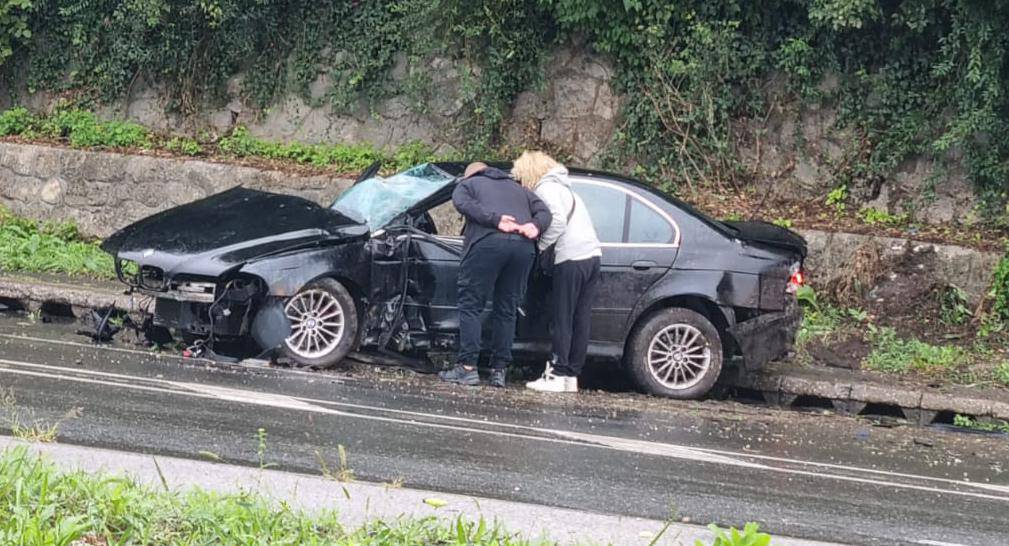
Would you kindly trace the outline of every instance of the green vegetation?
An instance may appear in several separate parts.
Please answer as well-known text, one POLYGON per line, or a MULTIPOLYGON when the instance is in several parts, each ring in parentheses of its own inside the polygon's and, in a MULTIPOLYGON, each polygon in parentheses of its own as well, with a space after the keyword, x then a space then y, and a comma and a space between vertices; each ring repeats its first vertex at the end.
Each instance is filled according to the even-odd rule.
POLYGON ((99 248, 98 244, 82 237, 72 223, 41 223, 15 216, 0 206, 0 270, 32 272, 50 272, 99 278, 115 278, 112 258, 99 248))
POLYGON ((867 207, 859 210, 858 215, 859 219, 865 224, 873 226, 879 225, 883 226, 898 227, 907 223, 909 219, 909 215, 905 213, 897 214, 893 214, 871 207, 867 207))
POLYGON ((825 202, 826 205, 833 208, 835 212, 839 214, 844 212, 846 208, 845 202, 848 196, 847 188, 847 184, 841 184, 829 192, 826 197, 825 202))
POLYGON ((964 349, 953 345, 938 346, 929 344, 913 338, 904 339, 899 337, 894 329, 886 327, 880 328, 870 327, 870 340, 873 346, 873 350, 866 359, 865 364, 868 369, 890 373, 903 373, 914 371, 927 376, 939 377, 948 376, 958 368, 969 363, 970 354, 964 349))
POLYGON ((1009 423, 999 420, 976 419, 966 415, 958 414, 954 416, 954 425, 973 430, 984 432, 994 432, 1009 433, 1009 423))
MULTIPOLYGON (((714 525, 709 526, 716 538, 711 546, 769 546, 771 542, 771 536, 760 532, 758 524, 754 523, 747 523, 742 531, 732 528, 727 531, 721 529, 714 525)), ((701 541, 697 541, 694 546, 704 546, 701 541)))
POLYGON ((204 154, 204 148, 197 140, 186 137, 173 137, 165 143, 165 149, 171 152, 189 156, 196 156, 204 154))
POLYGON ((429 146, 419 142, 410 143, 390 152, 380 151, 367 144, 329 144, 277 143, 253 137, 246 128, 240 127, 215 142, 207 136, 202 143, 199 139, 178 136, 169 138, 159 136, 142 126, 131 122, 115 121, 101 121, 91 112, 68 107, 64 104, 48 115, 34 115, 21 106, 0 112, 0 136, 19 136, 32 139, 38 138, 61 141, 80 148, 128 148, 159 149, 186 156, 210 155, 226 158, 251 158, 309 165, 341 173, 357 173, 376 161, 382 161, 385 171, 398 171, 420 163, 442 159, 451 159, 448 155, 435 156, 429 146))
POLYGON ((29 138, 40 138, 65 140, 74 147, 89 148, 101 147, 118 148, 145 148, 151 146, 151 134, 147 129, 135 123, 120 121, 100 121, 95 114, 83 110, 59 108, 50 116, 34 116, 24 107, 16 107, 0 113, 0 136, 23 136, 29 138))
POLYGON ((1009 387, 1009 361, 1003 361, 997 365, 995 369, 993 374, 996 382, 1004 386, 1009 387))
POLYGON ((342 111, 370 105, 392 93, 403 93, 418 112, 429 108, 445 69, 435 59, 449 57, 460 75, 465 117, 458 128, 471 153, 499 145, 503 116, 518 93, 539 84, 545 53, 575 36, 614 60, 616 89, 625 96, 621 126, 607 157, 618 164, 632 159, 642 175, 672 186, 700 181, 739 185, 759 175, 742 163, 740 127, 749 127, 759 140, 773 111, 836 106, 841 148, 831 173, 848 192, 869 188, 898 171, 908 158, 923 156, 962 166, 983 198, 989 215, 1005 214, 1009 175, 1009 75, 1003 61, 1009 48, 1009 3, 970 0, 879 2, 872 0, 774 0, 769 2, 633 0, 299 0, 284 3, 156 0, 70 4, 32 0, 0 1, 0 80, 23 83, 28 94, 47 89, 86 107, 121 99, 135 90, 138 81, 158 82, 170 92, 173 110, 189 113, 223 100, 230 82, 248 102, 265 110, 283 95, 296 92, 313 104, 327 103, 342 111))
POLYGON ((772 219, 772 223, 777 226, 788 229, 792 228, 793 222, 789 219, 780 217, 773 220, 772 219))
POLYGON ((993 274, 992 284, 989 294, 991 301, 991 312, 995 319, 1003 323, 1009 323, 1009 249, 1007 249, 1007 254, 1001 258, 997 265, 993 274))
POLYGON ((0 502, 9 509, 0 512, 0 544, 67 545, 78 539, 90 544, 211 544, 400 545, 427 544, 518 545, 533 544, 484 521, 470 522, 460 517, 451 523, 434 518, 376 521, 353 531, 341 525, 335 512, 308 515, 252 494, 223 495, 197 490, 185 494, 157 491, 126 478, 60 472, 49 462, 32 455, 23 447, 0 453, 0 502))
POLYGON ((973 314, 968 305, 968 300, 967 295, 963 290, 956 286, 951 285, 939 292, 940 308, 940 318, 943 323, 955 326, 964 324, 973 314))
MULTIPOLYGON (((511 546, 554 543, 547 541, 528 541, 484 520, 469 521, 460 516, 452 520, 429 517, 416 519, 402 518, 390 521, 375 520, 358 529, 348 529, 341 524, 335 512, 324 511, 310 515, 251 493, 224 495, 196 489, 183 493, 151 488, 124 477, 59 471, 50 461, 31 454, 24 446, 0 452, 0 503, 7 508, 0 512, 0 543, 8 544, 68 546, 76 541, 88 544, 147 544, 170 545, 211 544, 233 545, 248 544, 362 546, 408 546, 417 544, 511 546)), ((716 536, 713 546, 767 546, 771 537, 758 531, 756 524, 747 524, 742 532, 711 527, 716 536)))
POLYGON ((801 348, 814 339, 827 340, 845 333, 858 323, 866 322, 868 317, 865 311, 855 308, 844 309, 825 302, 821 302, 812 287, 807 285, 799 288, 796 296, 803 309, 803 320, 797 335, 797 345, 801 348))

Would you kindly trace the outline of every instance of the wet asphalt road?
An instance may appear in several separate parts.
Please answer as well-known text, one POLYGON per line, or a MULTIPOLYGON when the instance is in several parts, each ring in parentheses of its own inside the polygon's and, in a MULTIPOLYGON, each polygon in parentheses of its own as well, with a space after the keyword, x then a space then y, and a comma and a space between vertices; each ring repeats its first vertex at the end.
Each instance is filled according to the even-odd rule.
POLYGON ((407 486, 607 513, 661 519, 673 512, 696 523, 740 524, 756 520, 771 533, 857 544, 1009 544, 1009 439, 925 429, 873 427, 869 422, 828 415, 807 414, 722 402, 681 403, 610 391, 546 397, 516 388, 503 391, 445 386, 407 372, 376 371, 366 366, 339 373, 309 373, 289 370, 232 368, 129 350, 90 347, 67 326, 34 324, 10 317, 0 319, 0 386, 12 389, 20 409, 46 421, 65 418, 59 428, 59 442, 194 458, 217 457, 236 464, 272 463, 287 469, 309 472, 338 469, 338 444, 346 447, 349 468, 358 479, 379 482, 402 480, 407 486), (256 436, 258 428, 267 431, 264 447, 256 436))

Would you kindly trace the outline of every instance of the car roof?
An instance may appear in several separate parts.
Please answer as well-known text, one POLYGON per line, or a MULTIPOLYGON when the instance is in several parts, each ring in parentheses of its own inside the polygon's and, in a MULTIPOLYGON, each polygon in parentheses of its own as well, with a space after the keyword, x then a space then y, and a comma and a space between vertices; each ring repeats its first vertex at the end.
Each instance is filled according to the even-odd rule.
MULTIPOLYGON (((700 211, 682 200, 642 181, 626 176, 610 172, 576 167, 567 167, 570 175, 604 179, 634 187, 640 191, 665 200, 725 235, 734 237, 732 228, 700 211)), ((462 176, 466 166, 471 162, 435 162, 435 166, 454 176, 462 176)), ((484 161, 487 165, 508 172, 512 166, 512 162, 484 161)))

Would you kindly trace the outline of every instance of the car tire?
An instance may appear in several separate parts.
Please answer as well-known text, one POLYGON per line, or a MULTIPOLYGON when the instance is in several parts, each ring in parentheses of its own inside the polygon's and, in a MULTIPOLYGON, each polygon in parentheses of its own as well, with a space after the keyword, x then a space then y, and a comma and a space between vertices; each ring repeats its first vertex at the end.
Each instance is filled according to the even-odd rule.
POLYGON ((284 311, 292 325, 291 335, 283 342, 283 352, 294 365, 302 367, 327 368, 337 365, 353 348, 357 340, 358 326, 357 308, 354 299, 344 286, 334 279, 324 278, 309 283, 285 303, 284 311))
POLYGON ((721 371, 723 358, 722 341, 718 329, 702 314, 686 308, 669 308, 650 314, 636 330, 632 337, 626 363, 633 380, 643 392, 675 399, 699 399, 709 392, 717 380, 721 371))

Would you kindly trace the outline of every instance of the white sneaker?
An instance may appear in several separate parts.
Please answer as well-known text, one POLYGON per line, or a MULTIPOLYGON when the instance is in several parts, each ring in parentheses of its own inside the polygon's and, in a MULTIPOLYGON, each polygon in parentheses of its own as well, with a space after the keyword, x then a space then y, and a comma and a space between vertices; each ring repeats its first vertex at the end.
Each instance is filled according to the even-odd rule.
POLYGON ((537 380, 526 383, 526 388, 541 392, 577 392, 577 377, 556 376, 553 372, 553 368, 549 362, 546 365, 543 375, 537 380))

